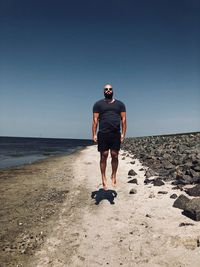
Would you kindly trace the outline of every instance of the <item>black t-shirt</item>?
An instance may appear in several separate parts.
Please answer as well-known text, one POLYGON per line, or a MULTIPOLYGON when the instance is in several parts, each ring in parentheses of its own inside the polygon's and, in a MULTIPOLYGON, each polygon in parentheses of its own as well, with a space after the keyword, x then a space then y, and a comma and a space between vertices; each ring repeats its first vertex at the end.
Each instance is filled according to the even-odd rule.
POLYGON ((93 113, 99 113, 99 132, 105 133, 116 132, 120 132, 120 126, 121 118, 120 113, 122 112, 126 112, 126 108, 123 102, 120 101, 115 99, 115 101, 111 103, 109 103, 103 99, 96 102, 93 107, 93 113))

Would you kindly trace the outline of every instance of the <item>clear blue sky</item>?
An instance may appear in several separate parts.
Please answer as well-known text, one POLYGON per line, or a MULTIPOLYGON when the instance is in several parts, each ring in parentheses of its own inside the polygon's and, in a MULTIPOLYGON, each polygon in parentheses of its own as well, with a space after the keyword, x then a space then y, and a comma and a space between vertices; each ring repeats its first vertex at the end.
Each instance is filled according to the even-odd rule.
POLYGON ((194 0, 70 0, 0 0, 0 135, 15 136, 31 136, 75 138, 91 138, 92 107, 95 102, 103 97, 103 85, 108 82, 113 85, 114 97, 126 103, 128 125, 127 136, 139 136, 196 131, 200 131, 200 0, 194 0))

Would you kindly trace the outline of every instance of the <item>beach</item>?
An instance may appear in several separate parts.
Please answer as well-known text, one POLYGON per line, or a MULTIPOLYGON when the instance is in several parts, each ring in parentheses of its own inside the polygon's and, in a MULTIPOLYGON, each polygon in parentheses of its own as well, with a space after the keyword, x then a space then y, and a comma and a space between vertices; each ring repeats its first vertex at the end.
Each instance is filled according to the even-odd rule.
POLYGON ((109 156, 107 169, 108 191, 102 190, 99 165, 99 155, 96 144, 70 155, 53 157, 30 164, 0 171, 1 239, 0 266, 35 266, 39 267, 84 266, 154 266, 199 266, 199 259, 200 223, 183 215, 181 210, 173 207, 174 199, 169 197, 173 194, 186 194, 178 189, 173 189, 171 183, 166 181, 164 185, 158 187, 151 184, 144 184, 146 167, 141 164, 139 160, 132 157, 128 152, 121 150, 119 157, 119 165, 116 188, 112 188, 110 178, 111 172, 109 156), (136 174, 137 183, 129 183, 128 172, 132 169, 136 174))

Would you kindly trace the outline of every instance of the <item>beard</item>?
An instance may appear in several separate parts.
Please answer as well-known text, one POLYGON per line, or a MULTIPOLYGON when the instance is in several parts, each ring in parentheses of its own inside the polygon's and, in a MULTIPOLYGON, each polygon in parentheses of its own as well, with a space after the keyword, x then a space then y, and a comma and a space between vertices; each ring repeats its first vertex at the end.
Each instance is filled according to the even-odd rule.
POLYGON ((104 93, 105 98, 108 99, 112 99, 113 95, 113 93, 110 94, 104 93))

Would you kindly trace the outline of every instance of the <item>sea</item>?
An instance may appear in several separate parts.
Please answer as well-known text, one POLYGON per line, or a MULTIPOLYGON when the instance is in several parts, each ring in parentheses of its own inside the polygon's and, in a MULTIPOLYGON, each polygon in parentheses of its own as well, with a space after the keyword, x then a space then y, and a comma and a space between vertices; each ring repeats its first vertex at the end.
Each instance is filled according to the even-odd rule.
POLYGON ((58 155, 68 155, 83 148, 87 146, 94 145, 94 143, 92 140, 82 139, 69 139, 43 138, 21 137, 6 137, 0 136, 0 170, 5 168, 18 166, 26 164, 30 164, 38 160, 58 155))

